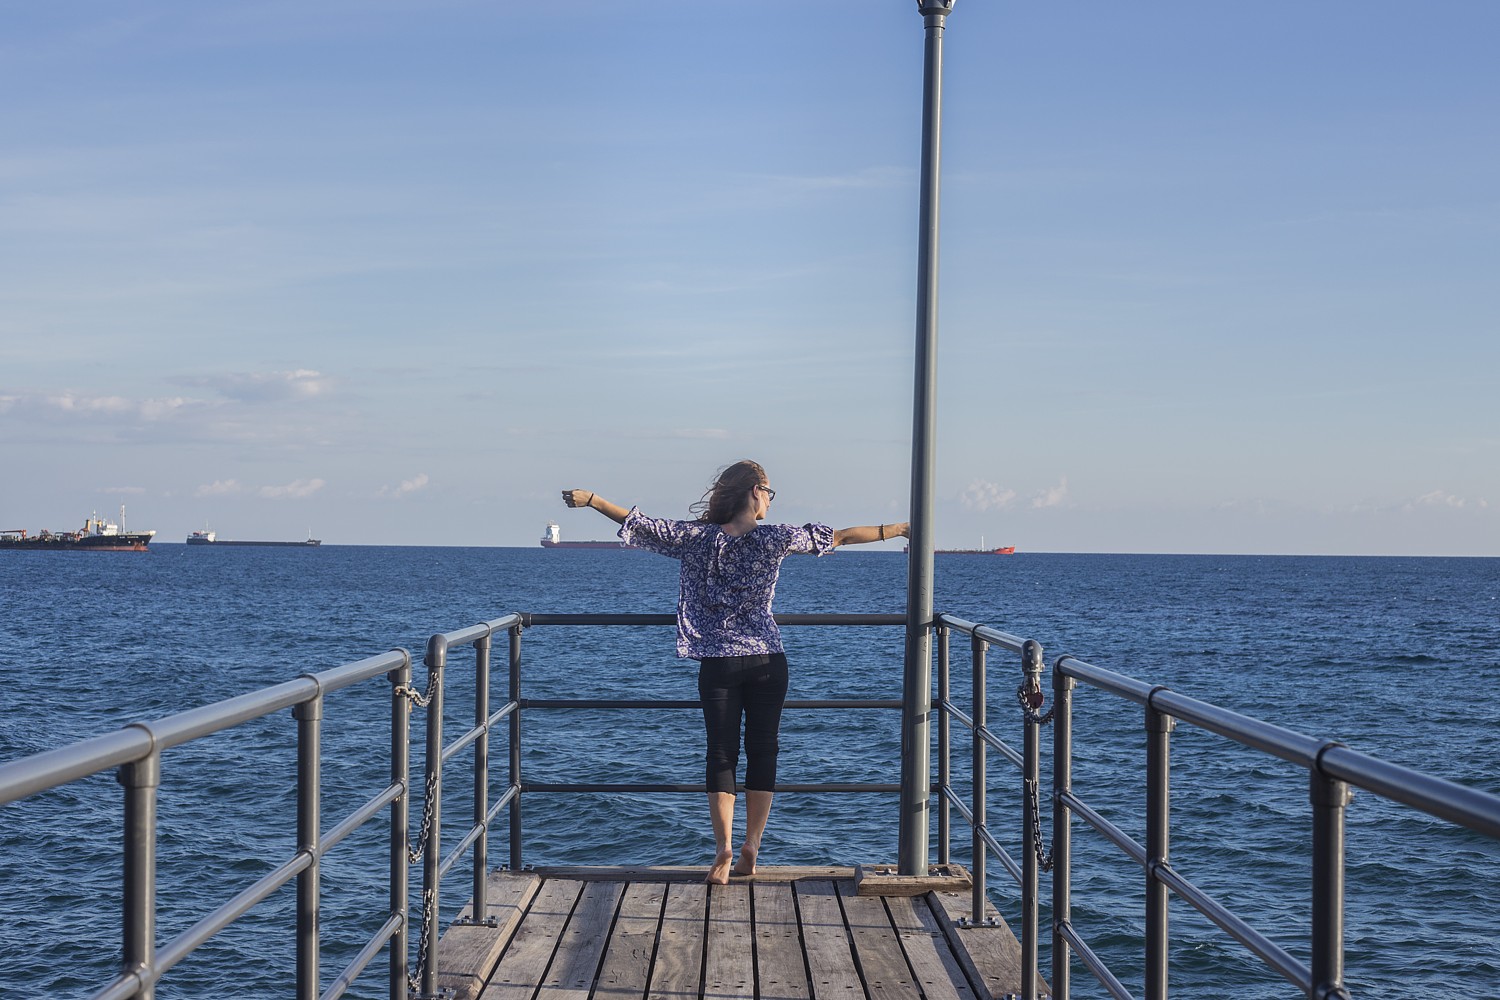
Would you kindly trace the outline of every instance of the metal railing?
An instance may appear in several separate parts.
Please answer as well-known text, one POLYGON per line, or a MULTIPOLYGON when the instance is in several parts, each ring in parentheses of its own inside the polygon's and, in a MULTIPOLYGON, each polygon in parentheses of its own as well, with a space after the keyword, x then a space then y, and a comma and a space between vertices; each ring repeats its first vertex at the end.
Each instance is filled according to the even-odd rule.
POLYGON ((1305 995, 1320 1000, 1351 997, 1344 983, 1344 827, 1351 786, 1500 840, 1500 797, 1364 754, 1335 741, 1313 738, 1065 655, 1053 664, 1053 710, 1040 715, 1041 646, 994 629, 940 613, 933 623, 938 632, 939 784, 942 803, 939 838, 940 860, 948 860, 948 805, 958 808, 973 829, 973 922, 982 924, 986 891, 985 853, 995 853, 1017 884, 1021 895, 1022 998, 1036 1000, 1038 986, 1039 916, 1037 869, 1049 866, 1052 874, 1051 989, 1056 1000, 1070 997, 1070 958, 1076 956, 1115 1000, 1132 1000, 1132 995, 1090 946, 1071 918, 1071 825, 1075 814, 1142 868, 1145 874, 1144 992, 1148 1000, 1167 998, 1169 937, 1167 913, 1169 894, 1175 893, 1305 995), (1313 819, 1309 963, 1303 963, 1174 868, 1170 860, 1170 737, 1179 721, 1307 769, 1313 819), (1141 845, 1072 791, 1073 690, 1079 682, 1141 706, 1146 734, 1146 845, 1141 845), (986 648, 992 644, 1020 656, 1019 710, 1024 749, 1018 754, 989 729, 986 718, 986 648), (986 751, 993 747, 1020 770, 1022 862, 1015 863, 986 823, 986 751), (970 636, 974 714, 966 715, 954 704, 949 691, 949 630, 970 636), (972 805, 967 807, 952 786, 949 757, 950 717, 970 729, 973 738, 972 805), (1040 727, 1053 723, 1052 848, 1044 851, 1038 813, 1040 727))
POLYGON ((1043 662, 1039 643, 939 612, 933 622, 938 635, 937 708, 939 714, 938 755, 939 820, 938 851, 940 863, 949 862, 951 834, 950 808, 957 809, 971 828, 971 874, 973 882, 970 926, 985 926, 995 923, 985 913, 988 888, 987 856, 993 852, 1021 892, 1021 996, 1034 1000, 1037 993, 1039 871, 1045 863, 1037 833, 1039 821, 1038 787, 1040 778, 1039 722, 1028 723, 1023 730, 1023 748, 1019 752, 1004 742, 988 725, 987 650, 994 645, 1018 656, 1024 680, 1021 695, 1038 692, 1043 662), (988 823, 988 750, 995 749, 1022 774, 1022 857, 1018 863, 997 839, 988 823), (972 715, 964 713, 953 700, 950 685, 950 631, 970 636, 972 715), (953 786, 951 760, 951 720, 956 720, 971 733, 971 800, 968 806, 953 786))
MULTIPOLYGON (((388 949, 390 999, 439 997, 437 959, 442 880, 468 856, 472 914, 460 921, 486 923, 489 831, 502 810, 509 808, 509 866, 520 870, 523 857, 522 792, 707 792, 704 783, 525 783, 522 779, 522 710, 615 709, 700 709, 697 700, 522 699, 521 638, 524 628, 544 626, 673 626, 672 615, 566 615, 510 614, 475 626, 430 637, 423 661, 429 672, 424 693, 412 687, 410 655, 397 650, 199 708, 0 765, 0 805, 117 768, 125 792, 121 973, 94 994, 95 1000, 151 1000, 161 977, 204 943, 296 879, 296 996, 301 1000, 336 1000, 383 949, 388 949), (156 940, 158 836, 156 806, 163 752, 290 708, 297 728, 297 852, 159 949, 156 940), (320 995, 319 863, 339 842, 390 806, 389 906, 376 932, 320 995), (384 675, 391 685, 390 784, 326 832, 321 830, 321 725, 327 695, 384 675), (472 747, 472 819, 448 854, 443 856, 443 776, 455 757, 472 747), (474 650, 474 721, 468 729, 445 744, 444 721, 450 653, 474 650), (411 705, 426 709, 423 811, 415 840, 409 830, 411 705), (490 802, 490 736, 502 723, 508 726, 508 776, 504 791, 490 802), (409 866, 422 863, 421 923, 414 969, 409 966, 409 866), (508 689, 503 705, 492 711, 492 645, 499 634, 507 637, 508 689)), ((785 626, 900 626, 903 615, 776 615, 785 626)), ((899 793, 899 782, 824 782, 779 784, 785 792, 899 793)), ((900 699, 829 699, 786 702, 787 709, 901 709, 900 699)))
POLYGON ((121 730, 0 765, 0 806, 116 768, 124 790, 122 956, 120 973, 93 996, 98 1000, 152 1000, 158 980, 184 958, 283 887, 296 879, 296 995, 301 1000, 319 998, 321 860, 341 841, 389 807, 389 909, 377 931, 322 995, 323 1000, 338 998, 376 955, 389 944, 389 995, 394 1000, 406 996, 407 805, 410 657, 404 650, 397 650, 154 721, 131 724, 121 730), (162 752, 231 729, 289 707, 296 722, 297 794, 295 853, 161 947, 157 946, 157 802, 163 775, 162 752), (321 829, 322 756, 321 724, 328 694, 383 676, 391 684, 390 783, 330 829, 321 829))
MULTIPOLYGON (((523 868, 522 794, 526 793, 707 793, 705 783, 665 783, 535 782, 522 779, 522 717, 526 711, 597 709, 640 710, 681 709, 702 710, 699 700, 634 699, 527 699, 521 694, 522 630, 543 626, 608 627, 675 627, 674 615, 626 614, 532 614, 520 613, 454 632, 431 636, 424 661, 429 671, 427 710, 427 792, 421 827, 424 863, 422 913, 416 980, 416 997, 439 997, 437 960, 442 879, 470 851, 472 897, 471 916, 461 922, 486 922, 487 831, 502 809, 509 807, 509 868, 523 868), (471 744, 474 748, 472 823, 446 857, 438 858, 442 834, 441 802, 444 770, 448 761, 471 744), (471 645, 475 650, 475 724, 448 744, 443 744, 444 676, 450 651, 471 645), (488 801, 490 783, 488 756, 490 731, 502 721, 508 722, 509 770, 507 788, 492 805, 488 801), (508 698, 497 711, 489 712, 491 637, 503 631, 509 638, 508 698)), ((786 614, 774 618, 782 626, 897 626, 906 623, 903 615, 859 614, 786 614)), ((899 793, 900 783, 782 783, 777 786, 779 792, 861 793, 899 793)), ((901 709, 901 699, 787 700, 785 709, 901 709)))

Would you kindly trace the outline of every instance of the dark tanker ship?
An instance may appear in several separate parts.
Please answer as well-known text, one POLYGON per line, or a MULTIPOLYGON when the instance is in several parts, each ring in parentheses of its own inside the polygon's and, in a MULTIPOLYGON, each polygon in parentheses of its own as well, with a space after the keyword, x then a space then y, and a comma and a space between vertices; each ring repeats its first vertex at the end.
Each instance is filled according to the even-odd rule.
POLYGON ((24 529, 0 530, 0 549, 16 549, 40 551, 146 551, 156 531, 132 532, 124 530, 124 506, 120 513, 120 524, 110 523, 93 513, 85 522, 83 528, 75 531, 54 532, 43 529, 33 535, 24 529))

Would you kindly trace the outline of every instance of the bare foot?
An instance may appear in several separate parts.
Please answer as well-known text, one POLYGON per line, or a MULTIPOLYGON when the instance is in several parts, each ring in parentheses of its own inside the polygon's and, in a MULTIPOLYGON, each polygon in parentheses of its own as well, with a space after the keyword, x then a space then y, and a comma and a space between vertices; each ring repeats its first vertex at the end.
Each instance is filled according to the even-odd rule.
POLYGON ((710 884, 727 885, 730 872, 730 866, 733 860, 733 852, 727 849, 716 854, 716 858, 705 879, 706 883, 710 884))
POLYGON ((747 844, 741 848, 738 862, 729 874, 736 876, 752 876, 756 874, 756 863, 758 850, 752 848, 747 844))

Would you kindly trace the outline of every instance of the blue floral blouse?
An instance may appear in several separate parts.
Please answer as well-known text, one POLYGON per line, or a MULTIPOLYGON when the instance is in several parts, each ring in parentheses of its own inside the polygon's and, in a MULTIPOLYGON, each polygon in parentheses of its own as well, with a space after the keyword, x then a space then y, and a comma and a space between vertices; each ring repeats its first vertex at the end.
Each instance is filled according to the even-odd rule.
POLYGON ((693 658, 766 654, 784 651, 771 607, 782 558, 791 553, 812 553, 820 555, 833 551, 834 529, 815 522, 805 525, 761 524, 742 536, 727 535, 720 525, 704 522, 648 518, 633 506, 617 535, 629 545, 681 560, 677 648, 679 657, 693 658))

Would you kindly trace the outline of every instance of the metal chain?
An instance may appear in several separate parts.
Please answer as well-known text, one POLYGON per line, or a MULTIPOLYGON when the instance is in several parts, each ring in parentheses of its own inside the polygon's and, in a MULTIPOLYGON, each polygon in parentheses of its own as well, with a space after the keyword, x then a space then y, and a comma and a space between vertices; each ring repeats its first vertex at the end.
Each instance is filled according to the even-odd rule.
POLYGON ((1017 688, 1017 700, 1021 708, 1024 721, 1030 723, 1041 726, 1049 723, 1054 719, 1055 706, 1051 707, 1044 713, 1037 712, 1032 706, 1027 693, 1026 685, 1024 683, 1017 688))
POLYGON ((422 916, 416 964, 408 973, 409 996, 419 996, 422 977, 428 958, 428 947, 431 923, 435 916, 437 895, 434 888, 428 887, 423 890, 422 916))
MULTIPOLYGON (((408 973, 408 989, 411 996, 419 995, 422 976, 428 960, 428 945, 431 926, 436 914, 437 893, 435 887, 425 886, 422 893, 421 919, 416 964, 408 973)), ((423 809, 417 838, 406 847, 409 863, 414 865, 421 861, 430 844, 433 813, 437 800, 438 768, 429 766, 425 786, 423 809)), ((422 693, 409 685, 400 685, 394 690, 418 708, 429 707, 436 692, 439 677, 435 670, 429 673, 427 692, 422 693)))
POLYGON ((1030 779, 1026 779, 1027 792, 1031 807, 1032 831, 1035 852, 1039 869, 1044 872, 1052 871, 1053 866, 1052 850, 1044 848, 1040 825, 1040 808, 1038 782, 1030 779))
POLYGON ((405 697, 416 707, 426 708, 430 703, 435 691, 437 683, 437 672, 429 672, 428 689, 424 695, 408 684, 399 685, 394 689, 395 693, 399 694, 405 697))

